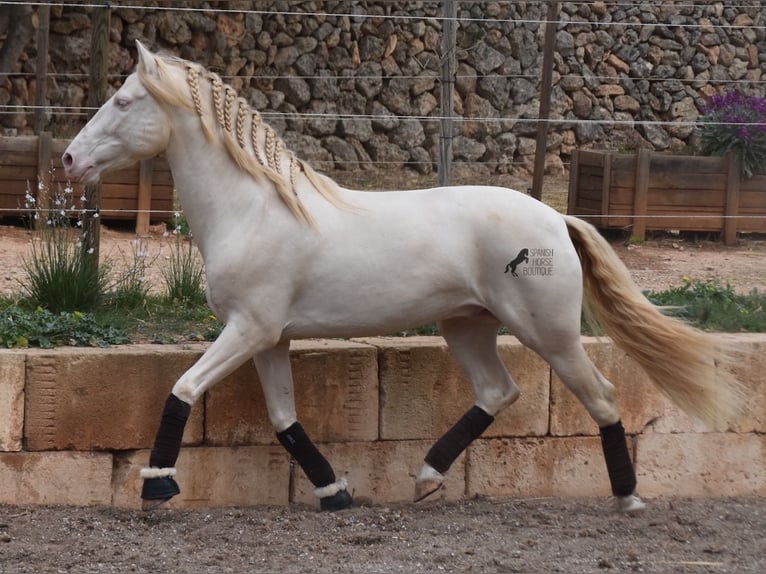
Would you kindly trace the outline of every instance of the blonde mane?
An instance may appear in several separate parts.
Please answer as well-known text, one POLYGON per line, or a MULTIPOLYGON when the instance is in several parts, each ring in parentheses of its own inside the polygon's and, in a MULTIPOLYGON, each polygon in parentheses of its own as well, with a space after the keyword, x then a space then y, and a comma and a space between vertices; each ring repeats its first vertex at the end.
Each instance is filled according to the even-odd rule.
POLYGON ((258 181, 265 177, 273 184, 280 198, 298 220, 313 225, 313 219, 297 194, 296 184, 301 172, 319 193, 338 208, 347 206, 339 197, 339 188, 333 180, 316 172, 309 164, 299 158, 289 149, 271 126, 262 121, 260 114, 254 109, 215 73, 205 70, 202 66, 177 58, 155 56, 158 74, 153 76, 139 65, 138 76, 142 83, 155 99, 167 105, 195 110, 200 120, 203 132, 208 142, 221 142, 239 167, 258 181), (181 85, 169 71, 170 66, 184 67, 186 74, 186 83, 181 85))

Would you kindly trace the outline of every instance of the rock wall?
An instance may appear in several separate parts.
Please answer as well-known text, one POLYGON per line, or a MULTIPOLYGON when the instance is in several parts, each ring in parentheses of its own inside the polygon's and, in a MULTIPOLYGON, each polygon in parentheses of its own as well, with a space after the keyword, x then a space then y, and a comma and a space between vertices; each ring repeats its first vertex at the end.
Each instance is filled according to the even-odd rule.
MULTIPOLYGON (((114 6, 111 13, 110 75, 115 88, 134 67, 135 39, 203 64, 225 76, 279 130, 292 148, 322 169, 399 168, 405 164, 427 174, 438 162, 442 2, 371 1, 265 1, 204 2, 205 10, 188 10, 200 2, 172 2, 173 9, 114 6)), ((548 167, 561 169, 575 147, 629 148, 644 144, 658 150, 681 149, 693 142, 694 126, 707 95, 735 88, 763 97, 766 68, 766 16, 762 2, 719 2, 707 4, 606 3, 598 2, 562 2, 554 69, 548 167)), ((456 111, 454 154, 456 161, 481 163, 492 172, 522 172, 533 163, 546 6, 537 2, 466 2, 458 4, 456 111)), ((89 69, 92 8, 53 6, 50 27, 49 128, 57 136, 71 136, 82 124, 84 118, 64 112, 85 105, 89 69)), ((0 106, 34 103, 35 40, 31 41, 18 66, 19 73, 0 87, 0 106)), ((0 115, 7 133, 30 133, 33 116, 12 113, 0 115)))

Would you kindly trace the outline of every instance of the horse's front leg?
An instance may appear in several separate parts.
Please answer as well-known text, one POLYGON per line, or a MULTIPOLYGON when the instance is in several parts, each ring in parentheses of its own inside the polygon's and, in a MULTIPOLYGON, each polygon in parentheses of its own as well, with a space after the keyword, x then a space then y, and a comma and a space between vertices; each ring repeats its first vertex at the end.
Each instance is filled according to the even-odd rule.
POLYGON ((274 345, 271 341, 251 325, 244 329, 234 321, 230 321, 217 339, 206 351, 203 355, 176 383, 165 404, 156 438, 150 456, 149 467, 142 469, 140 476, 144 479, 141 497, 143 501, 142 506, 143 510, 150 510, 157 507, 179 493, 180 489, 174 477, 176 473, 175 465, 180 451, 183 433, 193 404, 212 386, 232 372, 263 347, 274 345))
POLYGON ((353 498, 348 492, 345 478, 337 479, 332 467, 310 439, 297 419, 295 407, 293 382, 289 356, 289 341, 283 341, 271 349, 261 352, 253 358, 260 378, 270 419, 280 443, 298 463, 315 488, 315 494, 319 497, 321 510, 335 511, 350 508, 353 504, 353 498))

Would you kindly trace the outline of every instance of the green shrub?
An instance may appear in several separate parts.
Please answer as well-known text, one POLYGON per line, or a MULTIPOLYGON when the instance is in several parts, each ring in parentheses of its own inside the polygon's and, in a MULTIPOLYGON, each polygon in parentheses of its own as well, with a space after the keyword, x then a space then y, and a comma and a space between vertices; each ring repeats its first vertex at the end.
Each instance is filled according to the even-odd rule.
POLYGON ((39 307, 33 311, 13 304, 0 311, 0 345, 9 348, 19 348, 32 347, 51 348, 57 346, 88 346, 103 347, 115 344, 123 344, 131 341, 126 333, 120 329, 99 323, 93 314, 76 311, 55 313, 39 307))

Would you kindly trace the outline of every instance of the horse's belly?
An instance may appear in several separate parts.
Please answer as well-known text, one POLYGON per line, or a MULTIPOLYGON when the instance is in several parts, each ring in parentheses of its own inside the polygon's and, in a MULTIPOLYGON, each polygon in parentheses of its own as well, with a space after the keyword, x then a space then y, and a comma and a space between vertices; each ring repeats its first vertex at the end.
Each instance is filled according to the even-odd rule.
POLYGON ((356 297, 351 296, 332 302, 326 300, 321 303, 317 302, 311 309, 295 309, 284 330, 284 338, 343 337, 351 337, 385 335, 392 335, 402 331, 430 324, 440 320, 455 317, 474 316, 487 313, 486 309, 466 293, 459 296, 455 294, 434 294, 418 299, 403 298, 398 300, 390 296, 356 297))

